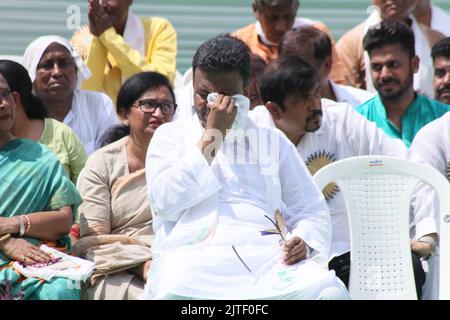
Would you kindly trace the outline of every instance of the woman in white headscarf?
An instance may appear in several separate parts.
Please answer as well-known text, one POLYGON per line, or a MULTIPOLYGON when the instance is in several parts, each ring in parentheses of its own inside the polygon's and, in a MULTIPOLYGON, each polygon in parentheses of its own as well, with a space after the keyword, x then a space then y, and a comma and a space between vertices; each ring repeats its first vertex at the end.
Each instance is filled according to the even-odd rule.
POLYGON ((50 117, 65 123, 75 132, 82 143, 88 156, 98 148, 98 143, 103 133, 118 122, 112 101, 108 96, 102 93, 81 90, 78 85, 90 76, 90 72, 68 41, 58 36, 45 36, 35 39, 25 50, 22 63, 28 71, 33 84, 35 94, 40 97, 50 117))

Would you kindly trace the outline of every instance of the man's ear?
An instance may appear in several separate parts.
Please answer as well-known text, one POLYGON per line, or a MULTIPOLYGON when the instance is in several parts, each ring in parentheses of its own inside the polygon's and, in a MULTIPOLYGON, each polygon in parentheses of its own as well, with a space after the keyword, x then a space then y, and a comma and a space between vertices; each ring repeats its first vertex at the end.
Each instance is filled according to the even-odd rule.
POLYGON ((250 94, 249 86, 250 88, 250 84, 246 86, 245 86, 243 90, 243 95, 250 99, 249 92, 250 94))
POLYGON ((413 72, 413 73, 417 73, 419 69, 420 62, 420 58, 416 55, 411 59, 411 64, 413 72))
POLYGON ((275 120, 280 120, 282 117, 282 113, 281 109, 278 104, 268 101, 265 105, 267 109, 271 115, 274 121, 275 120))
POLYGON ((255 2, 253 2, 252 5, 253 14, 256 20, 259 20, 259 11, 255 2))
POLYGON ((329 73, 330 74, 332 66, 332 57, 330 56, 331 57, 326 57, 322 63, 323 63, 324 71, 327 77, 328 77, 329 73))

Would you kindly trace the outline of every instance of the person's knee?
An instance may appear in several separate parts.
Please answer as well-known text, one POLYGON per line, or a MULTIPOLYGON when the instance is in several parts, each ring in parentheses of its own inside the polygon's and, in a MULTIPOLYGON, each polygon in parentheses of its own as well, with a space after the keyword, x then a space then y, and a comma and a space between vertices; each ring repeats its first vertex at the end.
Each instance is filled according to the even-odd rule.
POLYGON ((349 300, 350 296, 348 291, 343 283, 337 278, 335 278, 329 282, 326 287, 323 288, 320 292, 318 296, 319 301, 320 300, 349 300))

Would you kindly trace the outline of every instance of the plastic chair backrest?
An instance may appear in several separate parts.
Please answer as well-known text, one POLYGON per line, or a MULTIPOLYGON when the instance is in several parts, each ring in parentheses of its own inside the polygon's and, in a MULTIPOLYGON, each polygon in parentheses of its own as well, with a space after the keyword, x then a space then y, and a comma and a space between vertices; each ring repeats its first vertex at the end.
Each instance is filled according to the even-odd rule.
POLYGON ((419 181, 423 181, 435 189, 439 196, 441 212, 450 213, 450 202, 444 195, 450 195, 450 186, 446 179, 437 171, 430 167, 407 160, 384 156, 359 156, 338 161, 321 169, 313 176, 321 191, 329 182, 336 182, 343 194, 346 203, 350 229, 351 253, 351 264, 349 288, 350 295, 354 299, 417 299, 414 278, 410 246, 409 223, 411 196, 419 181))

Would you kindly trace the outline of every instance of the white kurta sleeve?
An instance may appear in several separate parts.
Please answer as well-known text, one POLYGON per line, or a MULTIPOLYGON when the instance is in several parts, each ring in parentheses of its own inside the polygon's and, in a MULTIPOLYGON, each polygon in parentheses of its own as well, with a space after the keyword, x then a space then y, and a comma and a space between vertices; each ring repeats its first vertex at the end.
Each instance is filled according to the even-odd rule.
MULTIPOLYGON (((445 140, 449 133, 445 126, 440 126, 445 116, 440 119, 433 121, 421 129, 416 135, 410 147, 411 152, 419 157, 423 161, 437 170, 445 176, 446 164, 447 163, 445 148, 448 144, 445 140)), ((415 231, 415 238, 417 239, 425 235, 436 231, 439 219, 439 215, 436 213, 434 226, 428 218, 428 224, 422 223, 418 224, 415 231)), ((412 200, 420 202, 427 202, 424 195, 419 195, 412 200)), ((437 195, 433 192, 434 200, 434 206, 438 207, 438 200, 437 195)), ((416 220, 421 217, 416 214, 416 220)), ((423 210, 422 214, 426 214, 426 210, 423 210)))
POLYGON ((189 132, 183 132, 184 123, 177 122, 173 122, 161 126, 156 131, 149 146, 146 161, 146 175, 149 199, 153 209, 158 217, 170 221, 177 221, 181 216, 185 210, 198 204, 215 193, 220 189, 220 184, 215 174, 199 149, 194 145, 191 146, 183 145, 184 137, 189 132))
POLYGON ((416 154, 425 162, 443 174, 445 174, 446 164, 447 160, 445 156, 445 151, 444 149, 446 145, 445 138, 445 128, 437 126, 435 125, 439 122, 432 122, 421 129, 416 135, 410 147, 411 151, 416 154))
POLYGON ((280 142, 281 149, 280 156, 280 168, 279 166, 282 201, 287 206, 286 219, 287 225, 291 227, 291 234, 298 236, 306 242, 308 246, 328 258, 329 250, 331 242, 331 220, 327 204, 322 194, 313 180, 303 161, 292 143, 283 136, 280 142))
POLYGON ((356 112, 349 104, 345 110, 345 117, 342 126, 341 136, 349 140, 356 155, 383 155, 394 156, 402 158, 409 158, 409 154, 407 148, 401 140, 393 138, 387 135, 382 129, 378 128, 374 122, 368 120, 357 112, 356 112))

